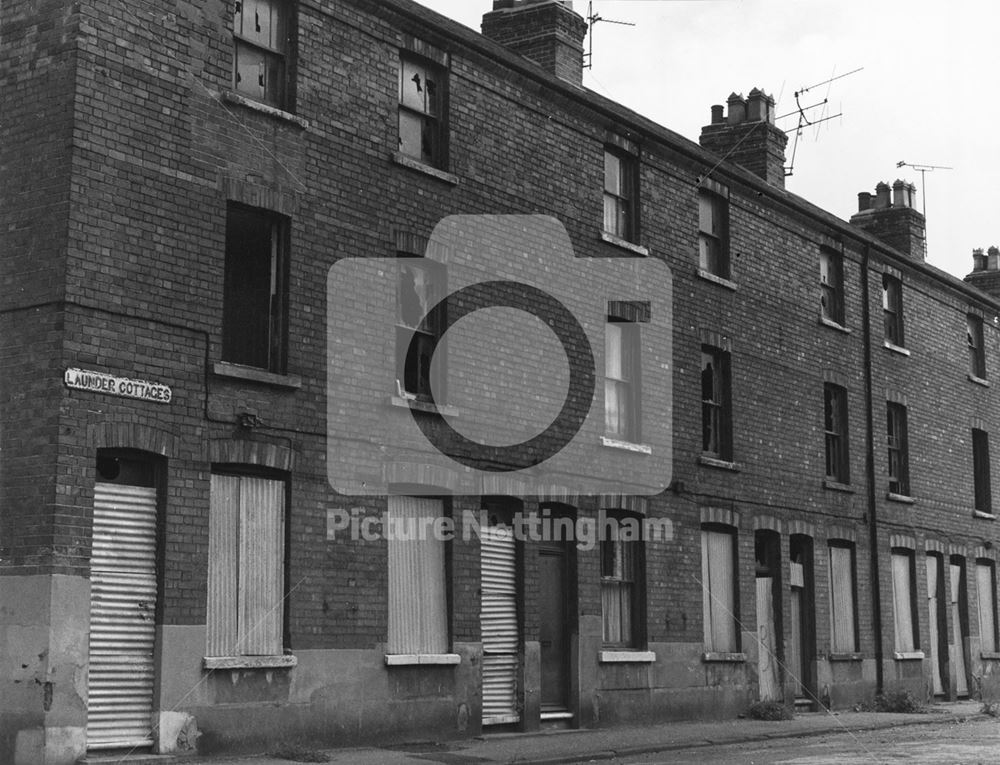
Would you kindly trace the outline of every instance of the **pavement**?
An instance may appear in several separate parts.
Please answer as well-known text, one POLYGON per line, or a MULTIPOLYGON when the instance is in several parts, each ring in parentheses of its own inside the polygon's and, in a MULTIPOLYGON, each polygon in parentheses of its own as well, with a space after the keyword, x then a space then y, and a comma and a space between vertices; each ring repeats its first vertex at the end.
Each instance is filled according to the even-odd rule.
MULTIPOLYGON (((555 730, 526 734, 522 733, 498 734, 448 742, 431 741, 381 747, 324 749, 328 762, 343 765, 393 765, 438 763, 444 765, 551 765, 608 760, 619 757, 783 738, 807 737, 839 732, 894 728, 902 726, 964 721, 983 718, 980 701, 961 701, 930 705, 925 712, 906 714, 844 711, 834 712, 799 713, 791 720, 770 722, 745 719, 664 723, 639 727, 577 730, 555 730)), ((131 755, 124 757, 87 757, 87 765, 288 765, 293 761, 268 755, 220 756, 216 757, 131 755)))

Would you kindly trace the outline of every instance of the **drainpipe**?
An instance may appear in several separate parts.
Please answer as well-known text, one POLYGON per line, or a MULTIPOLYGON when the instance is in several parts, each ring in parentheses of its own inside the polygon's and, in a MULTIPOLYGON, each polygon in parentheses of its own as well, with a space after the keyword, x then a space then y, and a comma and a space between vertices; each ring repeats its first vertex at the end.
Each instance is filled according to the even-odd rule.
POLYGON ((879 570, 879 549, 875 478, 875 460, 874 456, 875 440, 873 393, 872 335, 869 280, 870 246, 865 245, 862 263, 861 274, 863 317, 866 430, 867 515, 869 531, 869 552, 871 592, 875 648, 877 692, 883 691, 883 638, 879 570))

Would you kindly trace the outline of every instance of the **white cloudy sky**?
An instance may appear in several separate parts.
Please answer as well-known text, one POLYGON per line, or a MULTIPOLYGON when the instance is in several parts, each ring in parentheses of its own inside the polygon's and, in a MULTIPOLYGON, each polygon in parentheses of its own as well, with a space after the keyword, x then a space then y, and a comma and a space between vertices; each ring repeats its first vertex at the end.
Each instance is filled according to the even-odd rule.
MULTIPOLYGON (((804 106, 828 99, 827 106, 806 112, 813 118, 843 112, 843 116, 802 130, 789 189, 846 220, 857 208, 857 192, 874 191, 875 183, 903 178, 918 185, 918 202, 923 191, 920 173, 909 167, 896 168, 897 162, 954 167, 926 173, 929 262, 960 277, 972 269, 972 248, 1000 244, 1000 69, 996 39, 1000 24, 1000 5, 981 0, 594 0, 593 11, 604 18, 634 22, 635 28, 600 22, 595 27, 593 68, 584 74, 584 85, 694 140, 710 119, 710 105, 724 102, 733 90, 744 95, 757 86, 778 99, 777 114, 795 111, 794 92, 863 66, 863 71, 806 92, 800 99, 804 106)), ((492 0, 420 0, 423 4, 478 31, 482 14, 492 9, 492 0)), ((788 155, 790 159, 797 119, 793 116, 779 122, 789 133, 788 155)), ((574 0, 577 13, 587 14, 587 0, 574 0)))

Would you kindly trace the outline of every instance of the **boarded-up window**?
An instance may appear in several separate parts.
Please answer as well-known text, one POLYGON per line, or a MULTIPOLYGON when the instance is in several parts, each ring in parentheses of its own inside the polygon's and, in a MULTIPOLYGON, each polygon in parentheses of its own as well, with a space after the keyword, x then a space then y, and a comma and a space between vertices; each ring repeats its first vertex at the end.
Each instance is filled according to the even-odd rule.
POLYGON ((918 631, 918 621, 916 611, 914 557, 911 550, 892 550, 892 563, 893 601, 895 629, 895 650, 899 652, 911 652, 917 650, 919 646, 918 631))
POLYGON ((285 482, 279 480, 251 476, 213 474, 211 478, 207 620, 207 655, 217 657, 282 655, 283 649, 284 549, 285 482))
POLYGON ((977 591, 979 607, 980 643, 981 652, 996 652, 998 643, 997 634, 996 603, 996 590, 995 567, 993 562, 988 560, 979 560, 976 565, 977 585, 977 591))
POLYGON ((388 617, 388 654, 426 654, 445 653, 448 649, 447 608, 445 566, 445 542, 433 534, 433 520, 443 517, 443 503, 440 499, 393 496, 388 501, 389 536, 388 541, 389 608, 388 617))
POLYGON ((735 652, 739 650, 736 621, 736 607, 735 533, 729 531, 702 529, 702 575, 705 650, 715 652, 735 652))
POLYGON ((857 640, 855 608, 854 557, 853 545, 848 543, 830 543, 830 604, 831 626, 831 650, 836 653, 848 653, 857 651, 857 640))

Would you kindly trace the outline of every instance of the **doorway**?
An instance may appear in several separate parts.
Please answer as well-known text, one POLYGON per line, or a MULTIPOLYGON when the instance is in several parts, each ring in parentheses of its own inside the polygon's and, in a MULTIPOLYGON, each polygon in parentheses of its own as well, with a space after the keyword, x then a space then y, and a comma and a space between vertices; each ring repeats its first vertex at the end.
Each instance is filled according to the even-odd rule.
POLYGON ((950 668, 954 678, 957 697, 969 697, 969 686, 965 643, 968 636, 968 615, 965 559, 960 556, 951 556, 950 561, 950 614, 952 622, 952 642, 950 654, 950 668))
POLYGON ((755 535, 756 624, 757 628, 759 697, 761 701, 779 701, 783 698, 780 670, 782 648, 780 578, 780 535, 774 531, 758 530, 755 535))
POLYGON ((87 735, 87 750, 150 747, 153 743, 154 648, 158 592, 156 568, 157 544, 157 493, 154 464, 148 460, 103 450, 98 453, 92 534, 87 735))
POLYGON ((540 698, 542 719, 569 719, 571 635, 573 624, 573 600, 570 584, 571 557, 569 543, 549 541, 540 543, 537 548, 538 554, 540 667, 540 698))
POLYGON ((928 602, 929 647, 932 675, 933 695, 942 697, 945 693, 945 680, 947 673, 948 644, 945 611, 942 605, 945 601, 943 556, 938 554, 928 554, 926 558, 926 571, 928 602))
POLYGON ((482 726, 512 725, 521 721, 519 690, 521 644, 518 589, 517 545, 511 523, 514 509, 503 503, 484 501, 483 507, 487 514, 487 525, 481 528, 480 552, 482 587, 480 622, 483 651, 482 666, 482 726))
POLYGON ((816 702, 816 691, 814 670, 816 657, 815 646, 815 621, 813 565, 813 540, 810 536, 796 534, 790 537, 790 611, 789 616, 791 635, 787 663, 790 679, 793 683, 795 699, 798 705, 809 706, 816 702))

